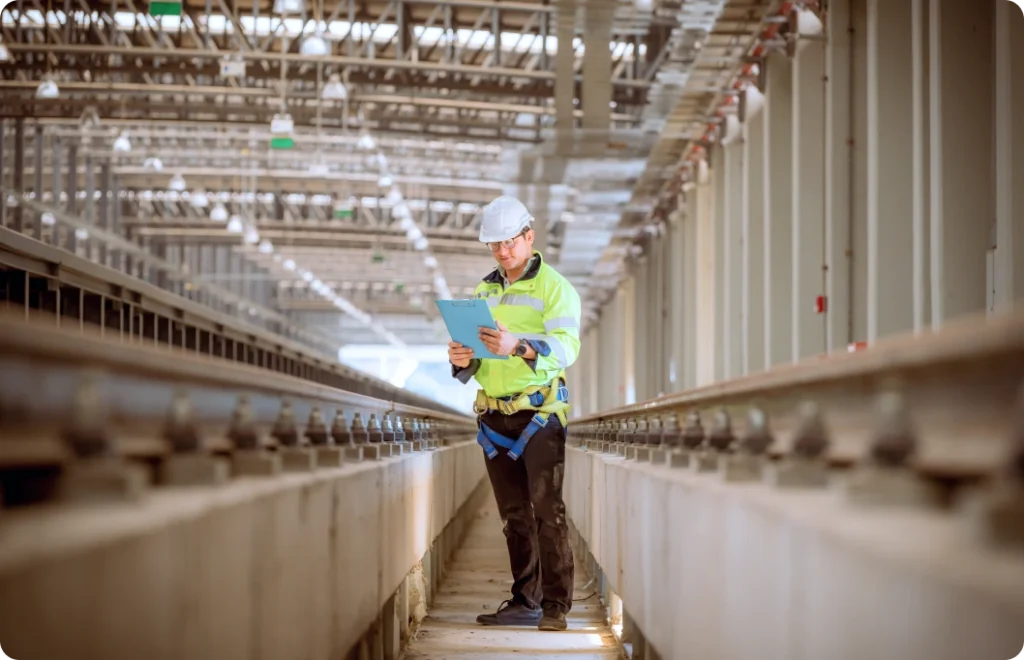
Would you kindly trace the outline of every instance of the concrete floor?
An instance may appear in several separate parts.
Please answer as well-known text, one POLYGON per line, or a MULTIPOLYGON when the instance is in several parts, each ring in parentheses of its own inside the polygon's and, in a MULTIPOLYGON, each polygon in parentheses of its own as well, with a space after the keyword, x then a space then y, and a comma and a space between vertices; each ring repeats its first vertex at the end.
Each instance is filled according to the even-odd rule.
MULTIPOLYGON (((453 660, 461 658, 479 660, 533 659, 618 660, 624 656, 604 619, 598 596, 575 603, 568 617, 569 629, 563 632, 541 632, 533 628, 485 627, 475 623, 477 614, 495 610, 502 600, 510 597, 511 578, 505 542, 496 508, 490 501, 472 523, 462 547, 457 551, 428 616, 423 620, 403 658, 407 660, 453 660)), ((577 562, 575 597, 584 598, 595 592, 594 585, 586 586, 591 576, 583 575, 577 562)))

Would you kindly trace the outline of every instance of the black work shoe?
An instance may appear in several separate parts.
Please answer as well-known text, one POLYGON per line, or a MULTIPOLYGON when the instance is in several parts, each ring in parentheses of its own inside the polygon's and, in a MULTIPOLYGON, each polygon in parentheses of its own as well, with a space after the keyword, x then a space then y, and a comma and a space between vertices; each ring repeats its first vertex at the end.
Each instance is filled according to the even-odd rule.
POLYGON ((544 608, 542 616, 538 624, 539 631, 563 631, 567 629, 567 623, 565 614, 556 608, 544 608))
POLYGON ((522 626, 535 626, 541 620, 542 612, 540 608, 532 609, 522 604, 506 600, 499 607, 495 613, 482 614, 477 617, 477 623, 485 625, 522 626))

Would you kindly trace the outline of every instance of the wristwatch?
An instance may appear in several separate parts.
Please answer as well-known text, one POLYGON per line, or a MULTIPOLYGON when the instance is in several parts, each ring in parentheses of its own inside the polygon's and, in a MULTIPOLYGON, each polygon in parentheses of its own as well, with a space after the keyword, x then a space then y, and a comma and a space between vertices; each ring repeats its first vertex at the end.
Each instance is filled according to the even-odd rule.
POLYGON ((516 347, 515 351, 515 355, 520 357, 524 357, 528 350, 528 345, 525 339, 520 339, 516 347))

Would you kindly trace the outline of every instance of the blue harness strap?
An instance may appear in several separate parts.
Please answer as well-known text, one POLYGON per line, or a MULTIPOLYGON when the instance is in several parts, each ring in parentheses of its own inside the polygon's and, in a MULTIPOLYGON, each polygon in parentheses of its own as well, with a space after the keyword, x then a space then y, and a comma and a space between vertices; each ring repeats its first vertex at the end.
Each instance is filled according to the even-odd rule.
POLYGON ((506 445, 505 443, 507 439, 502 436, 488 427, 478 417, 478 430, 477 441, 484 450, 488 459, 492 459, 497 456, 498 452, 494 445, 498 444, 503 447, 510 448, 512 444, 506 445))
MULTIPOLYGON (((509 457, 516 460, 522 455, 529 441, 535 433, 546 426, 549 420, 549 415, 536 413, 531 419, 518 438, 514 440, 507 437, 490 428, 478 417, 478 430, 477 441, 484 450, 488 459, 492 459, 497 456, 498 452, 496 445, 506 449, 509 457)), ((558 399, 564 402, 568 400, 568 389, 564 386, 560 386, 557 395, 558 399)), ((530 396, 532 405, 541 405, 543 401, 543 396, 535 403, 532 398, 538 393, 530 396)))

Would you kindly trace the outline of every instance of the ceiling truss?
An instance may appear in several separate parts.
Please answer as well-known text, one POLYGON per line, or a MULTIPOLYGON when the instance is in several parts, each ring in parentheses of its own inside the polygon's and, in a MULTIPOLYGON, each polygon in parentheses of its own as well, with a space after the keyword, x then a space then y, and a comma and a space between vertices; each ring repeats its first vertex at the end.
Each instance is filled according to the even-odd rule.
POLYGON ((5 153, 22 153, 21 178, 2 182, 40 200, 103 221, 140 245, 225 283, 249 277, 263 302, 337 334, 340 342, 371 343, 370 331, 316 296, 303 268, 377 318, 385 318, 403 340, 432 341, 430 278, 410 246, 412 227, 429 241, 454 295, 464 295, 493 265, 476 240, 480 208, 500 193, 527 194, 547 227, 546 244, 552 259, 581 290, 588 322, 623 275, 631 244, 657 216, 678 177, 679 161, 721 88, 730 85, 773 1, 767 0, 657 0, 641 11, 631 1, 353 0, 307 2, 300 13, 275 13, 273 0, 185 0, 181 17, 150 17, 145 0, 13 0, 0 13, 0 40, 11 56, 0 64, 0 115, 5 153), (211 217, 214 206, 245 220, 275 247, 266 254, 211 217), (597 52, 584 27, 598 15, 611 17, 609 52, 597 52), (285 113, 293 122, 291 149, 273 150, 272 121, 285 113), (396 218, 390 186, 398 186, 411 219, 396 218), (58 98, 36 98, 36 88, 50 78, 60 87, 58 98), (117 204, 98 202, 108 182, 117 204), (186 190, 170 190, 171 176, 184 177, 186 190), (387 182, 380 173, 379 153, 387 155, 387 182), (130 138, 131 151, 116 148, 118 138, 130 138), (378 147, 362 148, 369 135, 378 147))

